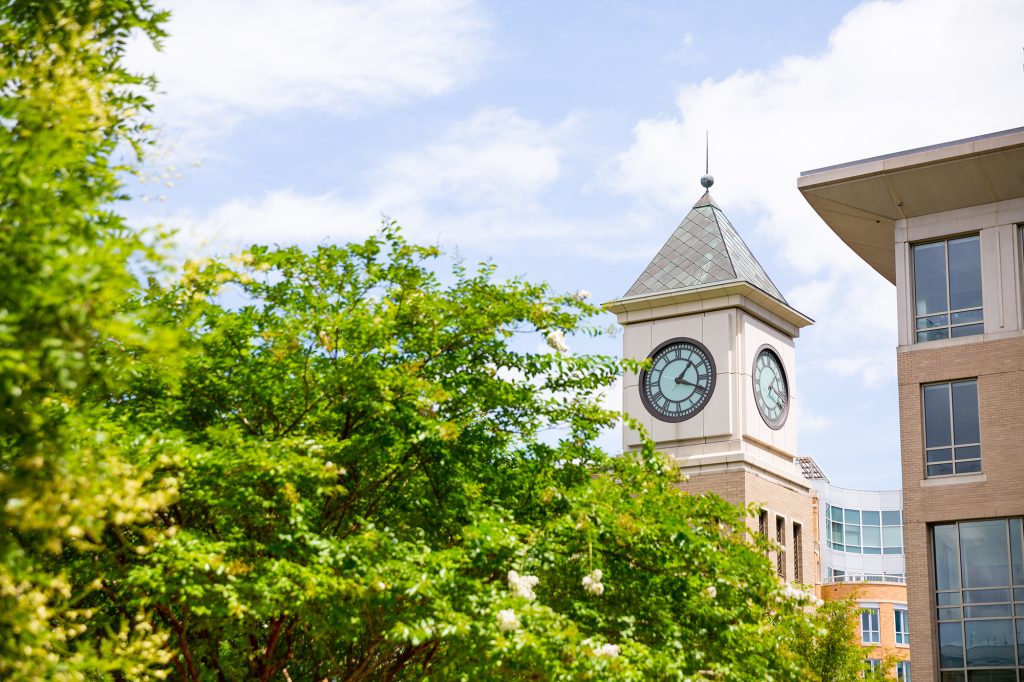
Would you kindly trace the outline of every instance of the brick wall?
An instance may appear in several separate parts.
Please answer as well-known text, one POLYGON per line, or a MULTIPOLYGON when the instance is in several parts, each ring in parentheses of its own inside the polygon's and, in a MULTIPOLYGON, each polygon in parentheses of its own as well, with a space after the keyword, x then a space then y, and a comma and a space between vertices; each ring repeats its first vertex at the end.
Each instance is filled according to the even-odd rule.
POLYGON ((938 522, 1024 515, 1024 421, 1021 414, 1024 396, 1024 336, 993 340, 971 339, 969 343, 932 348, 902 347, 897 357, 899 391, 904 513, 904 537, 910 610, 910 626, 915 679, 937 679, 936 632, 934 622, 934 582, 931 568, 929 526, 938 522), (924 450, 921 384, 977 377, 979 406, 982 474, 928 480, 924 475, 924 450))
MULTIPOLYGON (((784 557, 786 577, 790 580, 794 578, 795 558, 792 554, 793 542, 793 522, 798 523, 802 528, 802 550, 801 555, 803 582, 813 585, 818 577, 814 551, 816 539, 814 535, 814 511, 812 495, 808 492, 796 490, 791 486, 777 482, 748 469, 734 469, 736 470, 692 475, 687 483, 680 484, 683 489, 694 494, 713 492, 732 504, 756 504, 768 511, 767 532, 770 539, 775 540, 776 520, 781 517, 785 525, 786 551, 784 557)), ((748 527, 753 531, 758 531, 758 519, 756 515, 747 518, 748 527)), ((773 551, 771 558, 773 565, 777 557, 773 551)))
MULTIPOLYGON (((889 656, 903 661, 910 657, 909 645, 895 643, 895 605, 907 605, 907 588, 903 585, 866 583, 835 583, 822 585, 821 597, 826 600, 838 600, 851 598, 860 603, 878 604, 879 612, 880 640, 877 646, 863 645, 861 641, 860 621, 858 617, 851 634, 852 639, 863 647, 865 659, 872 658, 882 660, 889 656)), ((915 660, 913 674, 918 675, 915 660)), ((912 624, 909 633, 914 634, 912 624)), ((895 670, 891 670, 891 675, 895 677, 895 670)), ((915 679, 928 679, 922 676, 915 679)))

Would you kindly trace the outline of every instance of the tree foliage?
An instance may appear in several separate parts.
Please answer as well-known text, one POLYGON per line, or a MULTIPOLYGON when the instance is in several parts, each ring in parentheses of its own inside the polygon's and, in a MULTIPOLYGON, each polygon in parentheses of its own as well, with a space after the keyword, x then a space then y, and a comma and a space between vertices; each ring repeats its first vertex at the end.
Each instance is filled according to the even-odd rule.
MULTIPOLYGON (((145 314, 130 311, 130 292, 137 282, 128 267, 128 258, 136 253, 141 268, 147 255, 139 235, 127 232, 122 217, 110 207, 119 197, 121 164, 115 159, 143 146, 147 134, 138 114, 146 105, 145 80, 129 73, 119 62, 129 33, 137 30, 159 39, 162 16, 142 0, 113 2, 5 2, 0 9, 0 287, 0 613, 0 676, 9 679, 68 679, 118 666, 135 675, 151 665, 161 666, 170 656, 139 614, 128 611, 109 621, 81 605, 82 594, 103 587, 103 572, 71 572, 68 561, 89 556, 115 560, 102 544, 106 534, 122 534, 131 524, 146 524, 170 498, 171 489, 150 484, 135 462, 138 455, 161 447, 123 432, 97 397, 115 391, 133 367, 119 348, 134 347, 140 360, 155 346, 169 346, 166 332, 145 323, 145 314)), ((136 548, 153 537, 154 528, 129 539, 136 548)))
POLYGON ((748 534, 744 512, 717 498, 682 494, 672 469, 649 444, 635 455, 612 457, 595 446, 597 435, 619 417, 602 407, 600 395, 626 364, 616 359, 536 350, 536 344, 590 332, 598 308, 542 285, 498 277, 492 264, 471 269, 457 263, 442 277, 438 249, 408 244, 391 223, 363 243, 314 249, 253 247, 233 259, 193 261, 171 277, 159 268, 159 238, 129 231, 115 208, 131 158, 146 142, 144 80, 127 72, 121 62, 126 38, 136 30, 158 40, 163 16, 143 0, 65 2, 8 2, 0 11, 3 74, 0 78, 0 369, 0 676, 18 679, 347 680, 376 679, 537 679, 844 680, 846 672, 814 663, 831 630, 808 596, 777 582, 760 539, 748 534))

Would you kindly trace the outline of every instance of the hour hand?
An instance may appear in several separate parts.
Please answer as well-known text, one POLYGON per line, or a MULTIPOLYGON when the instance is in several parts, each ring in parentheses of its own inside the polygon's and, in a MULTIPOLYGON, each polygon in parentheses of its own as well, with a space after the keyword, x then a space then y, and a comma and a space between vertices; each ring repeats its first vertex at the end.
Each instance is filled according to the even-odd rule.
POLYGON ((683 369, 675 379, 675 383, 680 384, 685 384, 690 383, 685 381, 684 376, 686 372, 693 364, 692 362, 687 360, 686 365, 683 369))

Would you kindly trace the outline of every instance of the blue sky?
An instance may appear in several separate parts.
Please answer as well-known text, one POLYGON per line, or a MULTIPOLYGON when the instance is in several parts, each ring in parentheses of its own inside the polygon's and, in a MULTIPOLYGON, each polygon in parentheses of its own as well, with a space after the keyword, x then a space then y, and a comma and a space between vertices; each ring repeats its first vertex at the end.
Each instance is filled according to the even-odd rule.
MULTIPOLYGON (((411 239, 439 244, 471 261, 493 259, 502 273, 549 281, 558 290, 588 289, 601 302, 623 294, 701 193, 705 130, 710 130, 715 198, 793 306, 818 321, 799 338, 796 392, 800 400, 800 454, 814 455, 835 485, 893 489, 899 486, 894 288, 857 259, 810 210, 794 186, 802 170, 1023 125, 1024 77, 1022 62, 1024 4, 1016 0, 905 0, 897 2, 474 2, 470 0, 370 2, 195 0, 171 3, 170 37, 160 55, 139 44, 130 51, 132 65, 156 73, 162 84, 156 117, 163 133, 149 176, 129 210, 134 220, 181 229, 181 251, 226 253, 253 242, 309 245, 364 238, 385 214, 402 223, 411 239)), ((620 338, 569 340, 574 352, 619 353, 620 338)))

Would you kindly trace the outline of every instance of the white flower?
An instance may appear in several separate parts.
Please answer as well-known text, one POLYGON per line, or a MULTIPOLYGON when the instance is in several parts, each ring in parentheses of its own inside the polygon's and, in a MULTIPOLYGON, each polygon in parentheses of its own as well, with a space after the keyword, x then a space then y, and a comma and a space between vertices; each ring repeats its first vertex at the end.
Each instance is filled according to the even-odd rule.
POLYGON ((569 348, 565 341, 565 337, 563 332, 559 330, 555 330, 548 333, 546 337, 546 341, 549 346, 558 352, 563 353, 569 353, 569 348))
POLYGON ((521 576, 514 570, 509 570, 507 577, 510 591, 514 594, 532 601, 536 598, 533 588, 539 583, 539 577, 532 575, 527 575, 521 576))
POLYGON ((596 569, 582 579, 582 586, 587 592, 596 596, 602 595, 604 591, 604 587, 601 582, 603 575, 601 569, 596 569))
POLYGON ((517 629, 520 627, 519 621, 513 609, 505 609, 499 611, 497 615, 498 626, 501 631, 509 631, 517 629))
POLYGON ((709 598, 714 599, 717 597, 717 588, 713 585, 709 585, 705 591, 709 598))
POLYGON ((584 301, 590 299, 592 295, 588 290, 580 289, 574 294, 573 298, 579 301, 584 301))
POLYGON ((602 656, 610 658, 614 658, 618 656, 620 652, 620 647, 614 644, 606 643, 595 649, 594 654, 598 656, 602 656))
POLYGON ((790 583, 784 583, 781 588, 782 596, 795 601, 800 604, 815 604, 815 598, 812 594, 790 583))

